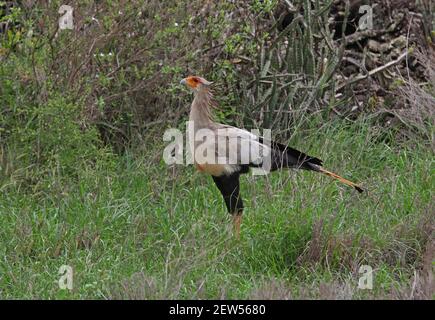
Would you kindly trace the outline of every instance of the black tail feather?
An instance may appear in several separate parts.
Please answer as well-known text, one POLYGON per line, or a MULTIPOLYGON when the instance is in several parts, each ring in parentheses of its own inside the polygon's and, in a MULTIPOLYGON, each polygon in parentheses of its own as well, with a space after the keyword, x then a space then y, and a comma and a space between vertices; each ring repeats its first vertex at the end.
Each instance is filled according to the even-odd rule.
MULTIPOLYGON (((308 155, 295 149, 273 141, 270 144, 272 151, 271 162, 271 171, 273 171, 285 168, 292 168, 309 170, 319 172, 329 176, 345 184, 354 188, 361 193, 364 191, 360 186, 338 175, 323 168, 322 167, 322 160, 308 155)), ((259 142, 263 143, 262 138, 259 142)))
POLYGON ((290 147, 276 142, 272 142, 271 147, 272 145, 272 149, 281 151, 282 153, 286 152, 285 153, 292 158, 297 160, 296 166, 297 165, 301 165, 307 163, 309 163, 317 165, 322 166, 322 160, 319 159, 315 157, 310 156, 302 152, 290 147))
MULTIPOLYGON (((322 166, 322 160, 315 157, 310 156, 302 152, 290 147, 274 141, 273 140, 270 144, 272 150, 271 161, 272 162, 271 171, 272 171, 284 168, 297 168, 317 171, 315 166, 322 166)), ((259 142, 263 143, 262 138, 259 142)))

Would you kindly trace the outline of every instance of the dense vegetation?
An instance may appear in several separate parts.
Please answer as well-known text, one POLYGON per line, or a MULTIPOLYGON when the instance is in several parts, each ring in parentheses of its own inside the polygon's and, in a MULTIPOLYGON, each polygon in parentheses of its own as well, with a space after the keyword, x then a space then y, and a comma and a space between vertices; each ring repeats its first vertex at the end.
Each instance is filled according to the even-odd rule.
POLYGON ((59 30, 60 2, 0 1, 0 298, 412 298, 427 299, 433 298, 434 218, 433 120, 435 65, 433 50, 433 15, 430 1, 407 1, 405 5, 386 8, 381 1, 285 1, 147 1, 68 1, 74 9, 74 30, 59 30), (310 172, 280 172, 267 177, 243 177, 242 189, 247 208, 240 241, 232 238, 229 219, 220 196, 210 179, 185 166, 167 166, 162 160, 164 128, 184 126, 191 96, 179 86, 179 80, 188 74, 200 74, 213 82, 218 103, 217 119, 241 126, 271 128, 275 138, 323 159, 327 167, 363 184, 369 192, 361 195, 310 172), (358 6, 367 2, 380 9, 375 12, 375 33, 357 33, 358 6), (59 269, 63 264, 74 267, 73 291, 58 289, 59 269), (373 290, 358 290, 359 269, 364 264, 374 269, 373 290), (384 14, 397 17, 386 27, 384 14))

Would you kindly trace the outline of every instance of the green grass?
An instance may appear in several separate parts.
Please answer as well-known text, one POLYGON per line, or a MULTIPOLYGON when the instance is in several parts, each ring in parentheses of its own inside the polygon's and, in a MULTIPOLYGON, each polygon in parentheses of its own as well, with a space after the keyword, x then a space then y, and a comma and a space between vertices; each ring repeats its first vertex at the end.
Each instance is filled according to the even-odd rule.
POLYGON ((210 178, 194 171, 192 167, 167 167, 160 158, 164 146, 158 144, 142 155, 124 155, 106 167, 95 168, 88 166, 60 190, 35 194, 26 191, 25 186, 4 188, 0 196, 0 298, 256 298, 364 298, 415 297, 426 289, 421 285, 411 290, 417 272, 422 280, 433 259, 433 248, 428 247, 433 239, 433 194, 434 182, 433 153, 422 141, 392 142, 363 123, 351 127, 338 122, 296 134, 291 142, 293 146, 323 159, 326 167, 362 184, 369 192, 362 194, 315 173, 296 171, 274 173, 267 177, 243 176, 242 193, 246 207, 240 241, 232 237, 229 218, 220 195, 210 178), (366 263, 375 269, 373 290, 357 290, 359 267, 366 263), (72 291, 58 289, 59 267, 64 264, 72 266, 74 271, 74 287, 72 291))

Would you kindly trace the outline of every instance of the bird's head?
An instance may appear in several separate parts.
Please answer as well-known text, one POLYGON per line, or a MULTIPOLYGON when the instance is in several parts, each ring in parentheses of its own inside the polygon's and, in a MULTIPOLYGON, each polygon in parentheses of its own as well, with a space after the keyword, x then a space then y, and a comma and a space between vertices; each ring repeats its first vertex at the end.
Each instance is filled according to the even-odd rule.
POLYGON ((210 86, 212 83, 201 77, 197 76, 188 76, 188 77, 181 80, 180 83, 185 85, 189 88, 195 91, 199 91, 202 88, 210 86))

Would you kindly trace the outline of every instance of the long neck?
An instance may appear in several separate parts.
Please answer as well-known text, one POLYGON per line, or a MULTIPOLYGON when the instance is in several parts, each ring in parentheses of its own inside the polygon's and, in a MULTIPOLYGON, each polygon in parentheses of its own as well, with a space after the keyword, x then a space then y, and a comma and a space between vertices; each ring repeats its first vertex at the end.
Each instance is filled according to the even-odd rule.
POLYGON ((211 110, 213 102, 213 96, 211 92, 210 92, 208 88, 201 88, 195 93, 195 97, 192 103, 191 108, 189 120, 194 122, 197 129, 206 127, 212 123, 212 112, 211 110))

